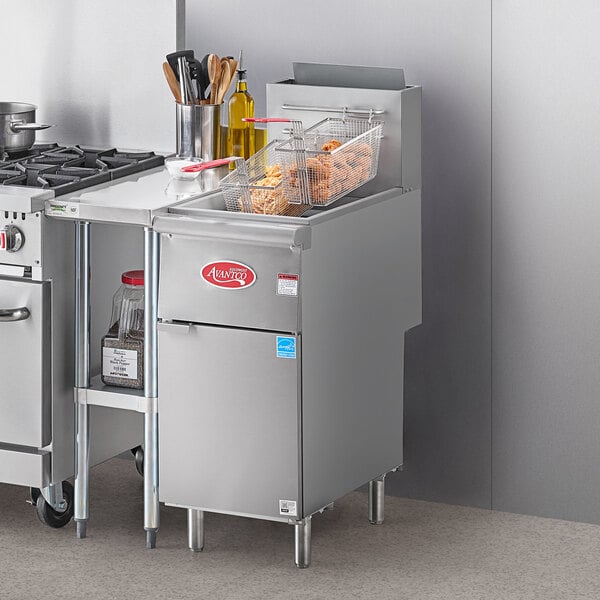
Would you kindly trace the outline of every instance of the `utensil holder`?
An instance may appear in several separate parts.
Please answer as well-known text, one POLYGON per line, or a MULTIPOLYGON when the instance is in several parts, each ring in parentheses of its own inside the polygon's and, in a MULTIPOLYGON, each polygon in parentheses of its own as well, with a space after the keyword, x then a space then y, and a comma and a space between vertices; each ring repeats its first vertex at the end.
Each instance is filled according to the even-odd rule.
POLYGON ((222 104, 189 105, 176 103, 176 151, 179 156, 191 156, 198 157, 206 161, 221 158, 220 112, 222 104))

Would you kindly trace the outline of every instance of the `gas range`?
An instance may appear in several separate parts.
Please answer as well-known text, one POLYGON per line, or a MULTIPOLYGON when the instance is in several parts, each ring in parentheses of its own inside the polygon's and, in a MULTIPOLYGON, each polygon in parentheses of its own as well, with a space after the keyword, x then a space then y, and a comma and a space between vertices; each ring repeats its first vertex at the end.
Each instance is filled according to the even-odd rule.
POLYGON ((10 186, 51 190, 55 197, 159 166, 164 163, 164 157, 153 152, 136 152, 120 151, 114 148, 104 149, 95 149, 79 146, 63 146, 55 143, 34 145, 30 150, 17 154, 11 154, 0 161, 0 186, 10 186))
MULTIPOLYGON (((163 171, 164 156, 152 152, 129 152, 111 148, 92 148, 81 145, 37 144, 25 153, 0 158, 0 337, 4 349, 0 367, 0 482, 22 485, 37 489, 65 514, 59 502, 72 496, 65 481, 74 475, 73 397, 74 373, 73 343, 75 339, 76 265, 76 228, 70 220, 46 217, 46 204, 63 204, 88 191, 114 187, 154 171, 163 171)), ((138 417, 134 412, 129 413, 105 411, 100 419, 99 445, 92 442, 90 454, 92 463, 102 461, 143 442, 138 417)), ((139 265, 133 246, 127 247, 121 232, 109 227, 97 238, 96 247, 109 250, 109 259, 94 267, 94 275, 101 281, 115 281, 115 274, 139 265)), ((109 304, 113 289, 95 287, 92 305, 100 310, 109 304)), ((119 196, 120 204, 128 205, 130 195, 119 196)), ((100 340, 94 340, 93 346, 100 347, 100 340)))

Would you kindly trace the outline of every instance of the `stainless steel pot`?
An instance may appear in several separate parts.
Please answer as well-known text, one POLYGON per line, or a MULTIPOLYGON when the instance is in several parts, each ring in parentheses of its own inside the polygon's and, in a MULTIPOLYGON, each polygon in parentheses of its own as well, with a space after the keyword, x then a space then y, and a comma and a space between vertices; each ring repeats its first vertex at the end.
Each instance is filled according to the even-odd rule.
POLYGON ((37 106, 28 103, 12 102, 0 102, 0 158, 3 152, 10 153, 28 150, 35 143, 35 131, 42 130, 51 127, 51 125, 35 123, 35 117, 37 106))

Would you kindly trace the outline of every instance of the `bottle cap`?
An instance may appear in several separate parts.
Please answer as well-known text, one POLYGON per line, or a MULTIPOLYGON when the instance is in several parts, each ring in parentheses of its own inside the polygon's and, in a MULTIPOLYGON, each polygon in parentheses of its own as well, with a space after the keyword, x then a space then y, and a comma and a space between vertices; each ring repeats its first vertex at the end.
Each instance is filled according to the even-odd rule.
POLYGON ((136 286, 144 286, 144 270, 131 270, 123 273, 121 279, 123 284, 131 285, 136 286))

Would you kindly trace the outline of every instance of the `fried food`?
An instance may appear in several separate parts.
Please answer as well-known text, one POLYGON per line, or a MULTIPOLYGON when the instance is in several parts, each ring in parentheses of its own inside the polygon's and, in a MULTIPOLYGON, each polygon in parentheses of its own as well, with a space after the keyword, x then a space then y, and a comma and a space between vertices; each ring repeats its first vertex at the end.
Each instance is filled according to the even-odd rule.
POLYGON ((343 145, 339 140, 333 139, 327 142, 323 145, 321 149, 324 151, 332 151, 339 147, 343 145))
MULTIPOLYGON (((283 186, 281 186, 282 180, 281 166, 277 164, 265 167, 265 177, 259 180, 253 184, 250 193, 252 204, 252 212, 256 214, 281 215, 284 214, 288 215, 301 214, 305 208, 300 205, 294 204, 289 204, 285 198, 283 186)), ((244 210, 241 199, 239 203, 240 210, 244 210)))
MULTIPOLYGON (((338 152, 334 152, 343 145, 341 141, 332 138, 322 145, 322 151, 328 154, 319 153, 317 157, 307 157, 306 162, 306 170, 309 187, 310 203, 317 205, 325 204, 358 187, 370 179, 373 149, 366 143, 347 144, 349 145, 338 152)), ((296 163, 292 163, 287 170, 285 179, 290 191, 290 197, 298 198, 301 194, 300 183, 298 174, 299 168, 296 163)))

